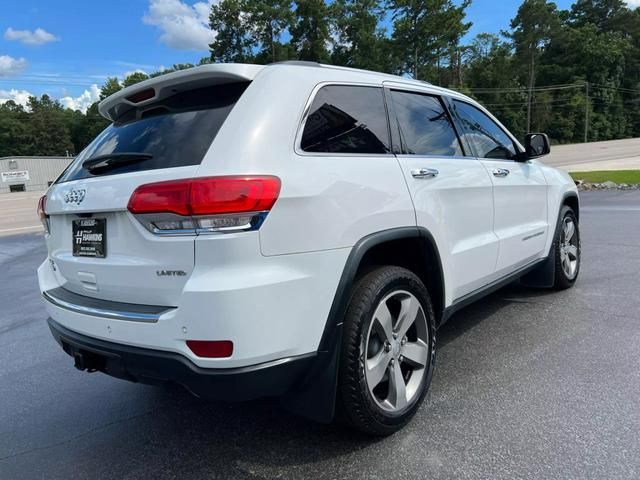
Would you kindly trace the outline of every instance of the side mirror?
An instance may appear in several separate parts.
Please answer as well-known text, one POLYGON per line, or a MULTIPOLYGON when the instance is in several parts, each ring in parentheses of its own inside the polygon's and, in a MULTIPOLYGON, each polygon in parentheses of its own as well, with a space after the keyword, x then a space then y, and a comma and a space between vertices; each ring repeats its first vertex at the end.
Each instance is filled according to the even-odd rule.
POLYGON ((546 155, 550 153, 550 144, 549 139, 547 135, 543 133, 532 133, 525 136, 525 140, 526 158, 528 159, 537 158, 546 155))

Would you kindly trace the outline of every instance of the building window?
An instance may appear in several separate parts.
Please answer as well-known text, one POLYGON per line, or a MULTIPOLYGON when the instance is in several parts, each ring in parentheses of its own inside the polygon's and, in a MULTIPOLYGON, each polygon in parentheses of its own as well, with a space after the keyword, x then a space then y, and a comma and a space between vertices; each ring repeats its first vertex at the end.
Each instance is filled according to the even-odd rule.
POLYGON ((18 167, 17 161, 15 160, 9 160, 9 169, 12 170, 16 170, 18 167))
POLYGON ((10 190, 11 193, 18 192, 24 192, 26 191, 25 184, 14 184, 9 186, 10 190))

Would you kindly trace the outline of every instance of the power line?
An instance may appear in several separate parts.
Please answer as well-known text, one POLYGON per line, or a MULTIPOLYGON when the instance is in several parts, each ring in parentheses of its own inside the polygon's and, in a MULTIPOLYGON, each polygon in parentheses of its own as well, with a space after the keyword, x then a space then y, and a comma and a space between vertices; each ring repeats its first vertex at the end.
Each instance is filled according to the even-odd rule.
MULTIPOLYGON (((508 92, 517 93, 526 93, 530 90, 526 87, 519 87, 497 88, 483 88, 480 87, 468 89, 472 92, 483 93, 510 93, 508 92)), ((579 84, 564 84, 554 85, 539 87, 533 87, 532 92, 559 90, 577 88, 584 88, 584 82, 579 84)))

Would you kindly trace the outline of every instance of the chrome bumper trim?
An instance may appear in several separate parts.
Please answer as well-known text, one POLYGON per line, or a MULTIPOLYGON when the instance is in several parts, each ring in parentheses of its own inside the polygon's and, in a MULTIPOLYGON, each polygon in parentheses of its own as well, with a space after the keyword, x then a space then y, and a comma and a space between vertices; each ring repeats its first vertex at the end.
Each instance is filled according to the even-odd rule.
POLYGON ((97 299, 77 294, 60 287, 54 289, 42 292, 43 298, 50 303, 58 307, 77 313, 116 320, 134 321, 148 323, 156 323, 163 314, 175 309, 175 307, 156 306, 131 304, 97 299))

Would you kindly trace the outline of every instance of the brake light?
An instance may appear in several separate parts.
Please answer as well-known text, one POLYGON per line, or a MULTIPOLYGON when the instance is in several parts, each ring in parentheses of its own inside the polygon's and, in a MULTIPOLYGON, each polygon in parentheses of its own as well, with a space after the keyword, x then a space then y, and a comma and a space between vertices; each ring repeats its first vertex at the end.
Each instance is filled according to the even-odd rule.
POLYGON ((148 89, 142 90, 134 93, 125 98, 129 101, 133 103, 139 103, 146 100, 153 98, 155 95, 155 91, 152 87, 148 89))
POLYGON ((46 206, 47 196, 45 195, 40 198, 38 203, 37 212, 38 216, 43 225, 46 234, 50 233, 49 232, 49 218, 46 212, 46 206))
POLYGON ((233 350, 233 342, 228 340, 218 341, 187 340, 186 343, 190 350, 199 357, 212 358, 226 358, 231 357, 233 350))
POLYGON ((128 210, 136 216, 151 232, 158 233, 173 234, 239 231, 257 229, 278 198, 281 183, 277 176, 225 176, 171 181, 142 185, 133 192, 128 205, 128 210))

